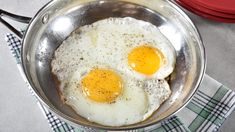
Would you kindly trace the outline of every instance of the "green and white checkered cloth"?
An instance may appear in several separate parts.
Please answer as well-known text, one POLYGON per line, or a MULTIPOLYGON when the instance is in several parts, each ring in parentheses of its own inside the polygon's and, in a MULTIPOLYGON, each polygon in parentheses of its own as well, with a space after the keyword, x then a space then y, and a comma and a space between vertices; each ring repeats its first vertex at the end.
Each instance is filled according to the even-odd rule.
MULTIPOLYGON (((165 132, 213 132, 218 130, 228 116, 234 111, 235 105, 235 93, 227 88, 223 85, 207 75, 205 75, 204 79, 199 89, 194 96, 190 102, 179 112, 174 116, 158 124, 148 127, 140 129, 133 131, 144 131, 165 132)), ((93 131, 98 131, 93 129, 87 128, 81 126, 76 128, 62 121, 54 115, 48 110, 36 99, 38 104, 42 110, 50 125, 53 131, 58 132, 70 132, 93 131)), ((33 90, 28 83, 22 71, 20 56, 21 44, 20 40, 12 34, 6 34, 6 40, 8 45, 11 51, 17 62, 17 65, 31 92, 34 94, 33 90)))

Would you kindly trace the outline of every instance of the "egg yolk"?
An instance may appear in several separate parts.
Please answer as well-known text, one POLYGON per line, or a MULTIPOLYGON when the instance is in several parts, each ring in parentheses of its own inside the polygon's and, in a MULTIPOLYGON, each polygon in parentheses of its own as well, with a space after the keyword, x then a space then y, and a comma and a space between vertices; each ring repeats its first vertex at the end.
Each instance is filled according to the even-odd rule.
POLYGON ((142 46, 140 46, 133 49, 132 50, 128 55, 128 63, 131 68, 136 71, 145 75, 151 75, 157 72, 160 68, 163 62, 164 57, 162 53, 159 49, 150 46, 144 45, 142 46))
POLYGON ((123 87, 121 78, 118 74, 111 70, 105 69, 98 69, 98 68, 90 71, 81 81, 83 92, 88 98, 94 101, 102 103, 110 103, 114 101, 122 92, 123 87))

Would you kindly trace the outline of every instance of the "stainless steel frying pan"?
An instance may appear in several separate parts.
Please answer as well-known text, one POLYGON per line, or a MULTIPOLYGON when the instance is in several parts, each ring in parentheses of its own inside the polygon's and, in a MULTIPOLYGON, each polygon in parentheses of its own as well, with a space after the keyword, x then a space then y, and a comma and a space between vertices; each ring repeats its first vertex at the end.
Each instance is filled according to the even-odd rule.
POLYGON ((125 130, 149 126, 157 123, 173 115, 186 105, 197 89, 203 77, 205 69, 205 53, 201 38, 197 30, 194 25, 185 13, 172 2, 165 0, 83 0, 54 0, 45 5, 32 19, 11 14, 4 11, 0 10, 1 16, 7 16, 19 21, 26 23, 30 21, 30 23, 24 35, 19 32, 13 27, 1 18, 0 21, 8 27, 17 35, 22 39, 22 52, 21 57, 23 69, 28 80, 34 91, 40 100, 46 106, 55 114, 65 121, 75 126, 81 125, 100 129, 117 130, 125 130), (170 41, 177 52, 176 65, 174 72, 171 76, 170 84, 172 91, 172 95, 160 108, 155 114, 145 121, 135 124, 126 126, 116 127, 103 126, 89 121, 76 114, 71 108, 64 104, 61 101, 51 74, 50 67, 50 63, 56 48, 78 27, 92 23, 99 20, 111 17, 127 17, 127 16, 146 21, 156 25, 160 30, 170 41))

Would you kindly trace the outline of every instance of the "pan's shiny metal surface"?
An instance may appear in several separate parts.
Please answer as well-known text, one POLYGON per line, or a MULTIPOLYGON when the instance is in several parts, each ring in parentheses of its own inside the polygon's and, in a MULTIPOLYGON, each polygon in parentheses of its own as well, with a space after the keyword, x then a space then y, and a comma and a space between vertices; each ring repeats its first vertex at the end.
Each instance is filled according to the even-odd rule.
POLYGON ((65 121, 75 125, 82 125, 101 129, 116 130, 125 130, 143 127, 158 123, 160 121, 174 114, 182 108, 190 99, 198 87, 203 77, 205 69, 205 52, 199 33, 189 18, 185 14, 184 12, 171 2, 164 0, 80 0, 68 0, 64 1, 60 0, 56 0, 49 3, 41 9, 31 22, 23 38, 22 57, 24 71, 30 84, 38 97, 43 103, 57 115, 65 121), (156 25, 160 30, 172 43, 177 53, 176 67, 171 77, 170 85, 172 90, 172 95, 160 108, 154 115, 147 120, 136 124, 119 127, 114 127, 104 126, 94 123, 92 123, 76 114, 71 108, 63 104, 58 93, 50 71, 50 63, 56 48, 69 36, 72 31, 81 26, 92 23, 99 20, 111 17, 127 17, 127 16, 146 21, 156 25))

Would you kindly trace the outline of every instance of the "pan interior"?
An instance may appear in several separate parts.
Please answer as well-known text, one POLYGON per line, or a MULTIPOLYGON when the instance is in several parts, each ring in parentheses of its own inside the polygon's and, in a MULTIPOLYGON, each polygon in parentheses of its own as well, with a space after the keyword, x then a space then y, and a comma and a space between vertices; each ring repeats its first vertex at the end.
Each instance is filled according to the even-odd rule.
POLYGON ((65 120, 74 124, 75 125, 81 124, 98 128, 115 130, 136 128, 141 127, 155 123, 171 115, 182 107, 189 99, 198 87, 204 73, 205 61, 204 51, 200 37, 197 31, 191 22, 185 14, 173 4, 164 0, 120 0, 112 1, 108 0, 104 1, 82 0, 78 1, 74 0, 69 0, 67 1, 53 1, 48 4, 35 16, 26 33, 23 43, 23 49, 22 57, 24 70, 29 81, 35 92, 41 100, 46 105, 54 112, 65 120), (172 95, 160 108, 153 116, 143 122, 131 125, 119 127, 110 127, 92 123, 76 114, 71 108, 61 102, 56 86, 56 84, 50 70, 50 64, 55 50, 73 31, 81 26, 91 24, 95 22, 110 17, 131 17, 149 22, 158 27, 163 34, 167 37, 174 47, 177 53, 176 64, 175 69, 171 76, 170 86, 172 91, 172 95))

